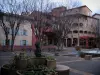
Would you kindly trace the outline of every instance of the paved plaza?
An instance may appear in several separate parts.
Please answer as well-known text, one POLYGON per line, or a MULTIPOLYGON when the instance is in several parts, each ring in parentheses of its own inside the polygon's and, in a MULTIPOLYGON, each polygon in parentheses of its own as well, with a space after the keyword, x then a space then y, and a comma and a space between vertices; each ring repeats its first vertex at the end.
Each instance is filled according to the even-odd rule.
MULTIPOLYGON (((100 68, 100 58, 99 57, 97 58, 92 58, 92 60, 86 60, 77 56, 77 53, 72 50, 71 52, 71 50, 67 51, 69 50, 66 50, 58 52, 59 54, 59 56, 54 56, 55 53, 51 52, 47 53, 49 52, 43 52, 45 53, 55 57, 57 61, 57 64, 60 64, 65 65, 70 67, 70 75, 100 75, 100 70, 99 72, 100 68)), ((18 52, 0 52, 0 66, 2 66, 4 64, 9 63, 11 59, 12 59, 15 54, 16 53, 20 53, 18 52)), ((28 55, 32 55, 35 53, 31 52, 27 52, 28 55)))

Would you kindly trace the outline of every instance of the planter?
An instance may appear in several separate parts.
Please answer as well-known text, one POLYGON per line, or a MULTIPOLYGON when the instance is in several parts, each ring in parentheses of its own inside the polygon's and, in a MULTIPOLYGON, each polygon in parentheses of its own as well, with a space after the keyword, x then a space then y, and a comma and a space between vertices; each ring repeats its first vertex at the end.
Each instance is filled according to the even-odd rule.
POLYGON ((84 59, 85 57, 85 60, 91 60, 92 59, 92 55, 85 55, 84 59))
POLYGON ((34 65, 34 57, 32 57, 28 59, 27 62, 28 65, 34 65))
POLYGON ((16 75, 16 70, 15 69, 11 69, 10 67, 11 66, 7 64, 7 65, 2 66, 1 69, 1 75, 16 75), (7 66, 8 66, 8 67, 7 68, 7 66))
POLYGON ((17 70, 16 73, 16 75, 23 75, 20 70, 17 70))
POLYGON ((34 65, 46 65, 46 61, 47 62, 45 57, 35 57, 34 59, 33 57, 32 63, 33 61, 34 65))
POLYGON ((32 71, 27 71, 23 72, 19 70, 15 72, 17 73, 15 74, 20 75, 34 75, 34 72, 32 71))
POLYGON ((47 60, 47 67, 50 68, 55 69, 56 67, 56 60, 47 60))
POLYGON ((16 61, 16 68, 20 69, 24 69, 27 68, 27 61, 29 60, 25 59, 20 59, 16 61))
POLYGON ((10 75, 10 69, 4 65, 4 66, 1 67, 1 75, 10 75))

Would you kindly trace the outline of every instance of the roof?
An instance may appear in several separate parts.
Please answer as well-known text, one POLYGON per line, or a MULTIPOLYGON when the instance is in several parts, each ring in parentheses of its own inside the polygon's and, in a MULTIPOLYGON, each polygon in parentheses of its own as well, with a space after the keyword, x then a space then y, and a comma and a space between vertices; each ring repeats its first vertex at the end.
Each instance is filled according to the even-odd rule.
POLYGON ((71 17, 69 16, 75 17, 73 16, 80 17, 81 16, 90 18, 98 20, 100 19, 94 18, 94 17, 81 14, 70 14, 72 15, 67 15, 63 17, 69 17, 67 16, 71 17))
POLYGON ((92 12, 90 9, 91 8, 89 8, 85 5, 77 7, 71 9, 67 9, 70 10, 77 9, 81 8, 86 7, 92 12))
POLYGON ((67 8, 65 6, 62 6, 54 8, 52 10, 63 8, 67 8))
POLYGON ((12 17, 21 18, 25 20, 29 20, 33 21, 34 19, 30 17, 21 15, 9 13, 0 12, 0 16, 8 16, 12 17))
POLYGON ((94 16, 99 15, 100 17, 100 14, 96 13, 92 16, 94 16))
MULTIPOLYGON (((66 11, 70 10, 77 9, 81 8, 86 7, 92 12, 86 5, 82 5, 84 6, 74 7, 76 8, 67 9, 66 11)), ((67 7, 64 6, 60 6, 62 7, 57 7, 52 10, 56 9, 65 8, 67 7)))

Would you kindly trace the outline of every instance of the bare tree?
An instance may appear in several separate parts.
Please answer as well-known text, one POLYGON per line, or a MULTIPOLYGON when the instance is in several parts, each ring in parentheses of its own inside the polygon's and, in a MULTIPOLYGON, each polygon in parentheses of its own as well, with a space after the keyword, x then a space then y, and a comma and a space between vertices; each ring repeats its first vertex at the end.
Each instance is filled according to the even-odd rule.
POLYGON ((4 18, 3 20, 4 13, 0 12, 0 25, 4 31, 4 32, 6 39, 6 46, 10 45, 9 44, 8 33, 9 35, 9 26, 8 28, 4 22, 4 18))
POLYGON ((65 3, 64 3, 67 9, 69 9, 77 7, 81 5, 81 1, 77 0, 65 0, 65 3))
MULTIPOLYGON (((40 40, 40 43, 42 43, 43 35, 44 35, 43 33, 45 26, 47 26, 49 21, 50 24, 49 20, 50 22, 49 13, 53 7, 53 4, 48 1, 50 0, 44 1, 46 0, 37 0, 37 3, 36 1, 34 7, 31 8, 32 13, 28 16, 33 17, 34 17, 35 21, 34 23, 35 33, 36 37, 37 36, 39 42, 40 40)), ((33 2, 33 4, 34 4, 34 3, 33 2)))
MULTIPOLYGON (((58 47, 60 47, 61 44, 63 48, 63 43, 64 42, 63 39, 67 38, 69 32, 71 32, 71 30, 73 26, 73 23, 74 23, 74 18, 73 18, 73 15, 66 14, 67 10, 71 8, 73 8, 79 6, 79 3, 77 1, 72 1, 72 0, 66 0, 66 2, 67 4, 66 4, 66 8, 65 7, 61 7, 65 9, 63 11, 59 9, 56 9, 59 10, 59 11, 56 12, 56 13, 58 13, 59 15, 55 15, 55 21, 56 22, 55 25, 56 27, 55 27, 56 29, 53 30, 57 30, 55 31, 57 35, 58 34, 58 37, 59 39, 58 39, 59 41, 58 41, 58 47), (62 39, 62 40, 61 39, 62 39)), ((73 38, 73 33, 71 37, 73 38)), ((72 44, 73 44, 73 40, 72 40, 72 44)), ((74 17, 78 18, 77 16, 74 17)), ((61 5, 60 5, 61 6, 61 5)), ((55 12, 54 12, 55 13, 55 12)))
POLYGON ((57 41, 58 50, 63 48, 65 40, 63 40, 67 38, 69 33, 70 33, 73 22, 74 22, 72 17, 70 16, 72 15, 68 15, 68 16, 57 17, 53 17, 56 19, 52 22, 54 22, 53 25, 54 23, 53 28, 57 38, 58 42, 57 41))
POLYGON ((11 41, 11 51, 15 50, 14 49, 14 42, 18 31, 23 20, 23 18, 18 15, 22 12, 22 9, 21 4, 16 1, 18 0, 10 0, 4 1, 6 0, 2 1, 2 4, 0 4, 1 8, 1 10, 4 14, 1 20, 1 26, 3 29, 5 33, 6 39, 6 45, 10 44, 9 43, 8 40, 9 30, 11 33, 11 38, 12 36, 11 41))

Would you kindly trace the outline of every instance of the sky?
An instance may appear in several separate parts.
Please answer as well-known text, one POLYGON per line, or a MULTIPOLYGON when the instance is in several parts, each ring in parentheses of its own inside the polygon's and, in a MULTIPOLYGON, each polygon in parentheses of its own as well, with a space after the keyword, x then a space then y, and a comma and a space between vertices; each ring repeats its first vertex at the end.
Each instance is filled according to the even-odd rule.
MULTIPOLYGON (((83 4, 81 5, 85 5, 88 6, 90 10, 92 10, 93 13, 99 13, 100 15, 100 0, 78 0, 83 4)), ((53 2, 62 2, 63 1, 64 2, 66 0, 53 0, 53 2)), ((74 1, 76 0, 72 0, 74 1)))
MULTIPOLYGON (((86 5, 91 11, 92 9, 93 14, 98 13, 100 14, 100 0, 70 0, 74 2, 75 1, 79 1, 80 5, 86 5)), ((57 3, 55 2, 57 2, 61 4, 65 4, 66 2, 67 1, 69 0, 50 0, 49 1, 57 3)), ((16 0, 20 2, 21 1, 23 0, 16 0)), ((3 0, 0 0, 1 1, 3 0)))
POLYGON ((83 4, 87 5, 93 12, 94 13, 100 13, 100 0, 81 0, 83 4))

